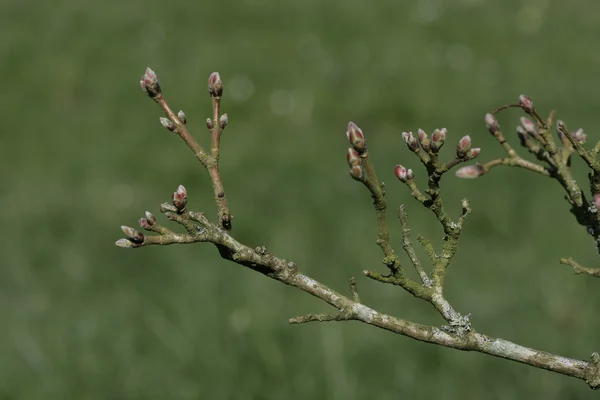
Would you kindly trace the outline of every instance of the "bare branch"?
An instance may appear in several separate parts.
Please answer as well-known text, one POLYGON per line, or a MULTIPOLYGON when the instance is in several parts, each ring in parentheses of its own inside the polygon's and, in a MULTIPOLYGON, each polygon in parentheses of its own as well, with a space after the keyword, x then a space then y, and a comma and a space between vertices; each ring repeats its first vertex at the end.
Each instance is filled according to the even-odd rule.
POLYGON ((600 277, 600 268, 592 268, 584 267, 582 266, 571 258, 564 258, 560 259, 560 261, 561 265, 562 264, 571 266, 576 274, 585 274, 597 277, 600 277))

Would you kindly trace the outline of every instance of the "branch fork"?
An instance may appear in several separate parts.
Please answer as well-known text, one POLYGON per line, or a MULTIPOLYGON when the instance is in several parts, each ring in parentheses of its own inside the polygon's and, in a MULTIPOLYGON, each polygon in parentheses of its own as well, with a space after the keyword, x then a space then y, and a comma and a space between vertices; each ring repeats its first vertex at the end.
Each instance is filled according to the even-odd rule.
MULTIPOLYGON (((420 261, 413 246, 405 205, 399 206, 398 217, 402 234, 401 245, 407 258, 419 277, 418 282, 407 276, 404 263, 393 247, 387 220, 387 202, 383 183, 376 174, 363 131, 353 121, 348 124, 346 135, 350 145, 346 155, 351 177, 365 186, 373 199, 377 231, 376 244, 381 248, 388 275, 365 269, 364 275, 373 280, 398 286, 420 299, 429 302, 446 322, 439 327, 423 325, 381 313, 362 303, 354 277, 349 279, 350 295, 346 296, 300 272, 296 264, 271 254, 264 246, 250 247, 237 241, 231 234, 231 216, 218 167, 221 135, 228 123, 227 114, 220 113, 223 84, 218 73, 211 73, 208 82, 208 90, 212 100, 212 117, 206 120, 212 141, 209 152, 200 146, 186 128, 187 117, 182 110, 175 114, 165 99, 155 73, 148 67, 140 83, 144 92, 158 104, 166 115, 160 123, 183 140, 208 172, 212 182, 218 221, 212 222, 204 213, 191 210, 188 205, 188 191, 181 184, 173 194, 170 203, 163 203, 159 210, 171 221, 181 226, 186 233, 177 233, 159 224, 149 211, 139 221, 140 228, 153 234, 148 235, 128 226, 121 227, 126 237, 116 241, 116 245, 125 248, 139 248, 144 246, 207 242, 216 246, 223 258, 266 275, 270 278, 303 291, 329 304, 336 310, 332 313, 308 314, 289 319, 290 324, 335 321, 358 321, 421 341, 465 351, 474 351, 515 361, 581 379, 594 389, 600 388, 600 355, 593 353, 590 361, 572 359, 528 348, 503 339, 490 337, 475 331, 470 323, 471 314, 462 315, 456 311, 445 297, 444 289, 447 270, 457 250, 464 223, 471 212, 468 200, 462 200, 459 217, 455 220, 446 212, 441 193, 440 182, 444 175, 455 167, 478 157, 482 149, 473 147, 468 135, 459 139, 454 157, 445 162, 440 161, 440 151, 449 135, 445 128, 437 129, 430 135, 419 129, 416 135, 411 132, 403 132, 402 139, 423 165, 427 173, 427 189, 418 189, 413 170, 398 164, 393 173, 408 189, 417 202, 431 211, 440 224, 445 236, 442 248, 437 251, 427 238, 417 235, 417 240, 428 256, 426 262, 420 261)), ((539 117, 529 97, 521 96, 518 103, 501 107, 484 117, 488 130, 507 152, 507 157, 485 163, 465 166, 456 171, 461 178, 476 178, 501 165, 509 165, 527 169, 558 180, 567 192, 567 197, 578 222, 588 227, 593 236, 600 239, 600 164, 596 160, 600 147, 600 142, 591 150, 584 149, 585 135, 582 131, 570 132, 562 122, 557 123, 562 146, 557 146, 548 131, 552 124, 553 112, 546 122, 539 117), (523 146, 546 166, 523 159, 504 137, 494 114, 511 107, 518 107, 536 121, 522 120, 518 133, 523 146), (570 157, 574 154, 580 156, 592 170, 590 181, 594 201, 590 205, 570 174, 570 157)), ((580 266, 572 259, 563 259, 563 263, 570 265, 578 272, 600 277, 600 272, 580 266)))

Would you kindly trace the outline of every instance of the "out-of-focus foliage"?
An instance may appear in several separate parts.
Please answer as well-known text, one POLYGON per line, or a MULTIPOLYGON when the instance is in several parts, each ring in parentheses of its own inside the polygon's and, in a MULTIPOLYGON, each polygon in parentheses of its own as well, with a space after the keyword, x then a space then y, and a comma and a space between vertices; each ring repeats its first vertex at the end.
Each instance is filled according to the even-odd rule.
MULTIPOLYGON (((302 271, 346 293, 348 276, 357 276, 363 302, 393 315, 429 324, 444 323, 434 310, 400 290, 360 278, 363 268, 383 268, 375 239, 375 224, 367 191, 349 178, 345 161, 347 120, 354 120, 364 131, 381 177, 386 181, 395 243, 400 250, 400 230, 393 214, 398 205, 406 202, 413 234, 421 233, 440 245, 442 233, 435 219, 419 206, 392 174, 396 162, 414 169, 422 184, 424 172, 400 140, 402 130, 449 128, 445 156, 452 157, 455 140, 468 133, 486 160, 503 154, 483 124, 483 114, 526 93, 544 115, 553 107, 571 128, 584 127, 592 143, 598 140, 600 3, 594 1, 506 0, 332 1, 302 0, 144 1, 10 0, 0 3, 1 154, 0 397, 10 399, 375 399, 418 398, 455 399, 583 398, 594 394, 580 381, 490 357, 427 345, 353 322, 288 326, 288 317, 330 309, 309 296, 225 261, 208 245, 158 247, 127 251, 114 246, 121 224, 133 225, 146 209, 158 214, 158 207, 180 183, 188 188, 190 207, 214 215, 209 179, 183 143, 159 125, 160 110, 142 94, 137 83, 147 64, 156 71, 172 107, 185 110, 191 130, 203 144, 209 143, 204 121, 211 114, 205 79, 217 69, 225 82, 223 109, 230 117, 222 142, 222 175, 231 204, 235 237, 250 245, 265 245, 278 255, 298 262, 302 271)), ((474 210, 448 276, 447 296, 460 313, 471 313, 475 329, 529 346, 584 360, 600 346, 600 280, 573 274, 557 260, 569 255, 586 265, 598 265, 592 241, 570 215, 559 186, 547 178, 507 168, 470 182, 447 176, 443 183, 447 207, 459 213, 461 197, 469 197, 474 210)), ((500 115, 501 127, 516 144, 517 109, 500 115)), ((582 183, 586 178, 582 162, 574 162, 582 183)))

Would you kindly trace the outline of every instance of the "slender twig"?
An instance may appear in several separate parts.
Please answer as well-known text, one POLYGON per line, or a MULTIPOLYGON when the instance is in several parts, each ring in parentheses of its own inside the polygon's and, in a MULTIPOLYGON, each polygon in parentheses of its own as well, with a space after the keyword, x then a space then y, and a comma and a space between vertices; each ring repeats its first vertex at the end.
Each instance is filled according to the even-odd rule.
POLYGON ((405 251, 412 263, 420 277, 422 282, 425 287, 431 287, 432 282, 423 268, 417 256, 412 244, 410 237, 410 230, 407 224, 407 217, 406 208, 403 204, 399 208, 398 217, 401 223, 403 235, 402 240, 402 244, 405 251))
POLYGON ((597 277, 600 277, 600 268, 592 268, 584 267, 582 266, 571 258, 564 258, 560 259, 560 261, 561 265, 562 264, 571 266, 576 274, 586 274, 597 277))

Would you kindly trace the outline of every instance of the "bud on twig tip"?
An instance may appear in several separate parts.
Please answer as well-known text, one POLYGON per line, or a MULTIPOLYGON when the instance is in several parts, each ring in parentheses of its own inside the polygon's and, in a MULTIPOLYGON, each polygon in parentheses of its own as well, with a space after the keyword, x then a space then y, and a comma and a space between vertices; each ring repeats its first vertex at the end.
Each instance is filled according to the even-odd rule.
POLYGON ((419 144, 417 140, 414 136, 412 132, 403 132, 402 135, 403 140, 407 145, 407 146, 411 151, 415 151, 419 148, 419 144))
POLYGON ((483 174, 484 172, 482 167, 478 164, 474 165, 465 166, 460 168, 456 171, 456 175, 458 178, 469 179, 473 179, 477 178, 483 174))
POLYGON ((532 101, 528 96, 524 95, 520 95, 519 98, 519 104, 523 110, 529 114, 533 113, 534 111, 534 106, 532 101))
POLYGON ((212 97, 220 98, 222 96, 223 90, 223 85, 221 80, 220 75, 218 72, 214 72, 210 74, 208 81, 208 90, 212 97))
POLYGON ((148 211, 145 212, 146 219, 150 225, 154 225, 156 223, 156 219, 153 214, 148 211))
POLYGON ((144 235, 136 230, 130 227, 124 225, 120 227, 124 233, 128 238, 131 242, 138 244, 143 242, 144 238, 144 235))
POLYGON ((183 185, 179 185, 177 190, 173 193, 172 200, 173 205, 177 210, 179 212, 185 211, 185 207, 187 203, 187 191, 183 185))
POLYGON ((121 238, 115 242, 115 245, 122 248, 130 248, 134 247, 134 245, 131 241, 127 239, 121 238))
POLYGON ((140 85, 142 89, 149 97, 154 98, 160 94, 161 90, 158 78, 154 71, 148 67, 147 67, 143 76, 140 82, 140 85))
POLYGON ((499 130, 499 124, 496 118, 493 114, 489 113, 488 112, 485 116, 485 122, 488 129, 491 134, 496 134, 499 130))
POLYGON ((346 135, 348 140, 352 146, 359 154, 363 154, 366 150, 366 142, 362 130, 354 123, 351 121, 348 123, 346 135))
POLYGON ((471 139, 469 135, 465 135, 467 136, 463 136, 460 140, 457 147, 457 150, 462 151, 466 151, 470 149, 472 144, 471 141, 471 139))

